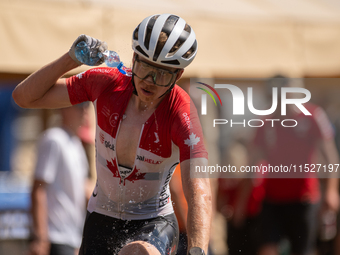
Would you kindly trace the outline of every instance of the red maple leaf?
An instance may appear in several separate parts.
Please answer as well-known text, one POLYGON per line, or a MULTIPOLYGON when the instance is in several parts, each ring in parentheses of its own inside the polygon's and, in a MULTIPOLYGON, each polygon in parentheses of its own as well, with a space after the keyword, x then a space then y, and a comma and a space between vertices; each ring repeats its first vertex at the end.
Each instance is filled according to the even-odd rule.
POLYGON ((145 174, 147 173, 141 173, 140 174, 139 169, 136 168, 136 165, 134 169, 129 176, 124 179, 124 186, 125 184, 125 180, 127 180, 133 183, 135 183, 133 182, 141 179, 145 179, 145 174))
POLYGON ((120 177, 120 176, 116 161, 115 159, 111 159, 111 161, 108 161, 107 159, 107 166, 109 170, 113 173, 113 177, 121 178, 120 177))

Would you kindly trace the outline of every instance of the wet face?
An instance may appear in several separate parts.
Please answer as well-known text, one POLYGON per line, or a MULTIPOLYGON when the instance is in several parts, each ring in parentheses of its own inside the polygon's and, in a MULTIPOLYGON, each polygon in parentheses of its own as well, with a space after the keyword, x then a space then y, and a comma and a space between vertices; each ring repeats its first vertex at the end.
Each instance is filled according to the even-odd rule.
POLYGON ((134 55, 133 65, 134 81, 138 96, 143 102, 156 102, 162 100, 161 96, 169 89, 171 85, 179 79, 183 72, 183 70, 181 69, 170 68, 155 64, 140 56, 134 55))

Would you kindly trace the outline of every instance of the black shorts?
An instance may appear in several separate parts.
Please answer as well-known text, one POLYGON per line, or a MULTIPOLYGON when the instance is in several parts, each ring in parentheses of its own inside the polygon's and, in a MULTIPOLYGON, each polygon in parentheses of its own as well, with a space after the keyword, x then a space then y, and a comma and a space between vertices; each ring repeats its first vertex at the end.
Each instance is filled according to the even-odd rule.
POLYGON ((51 243, 50 250, 50 255, 74 255, 75 253, 75 248, 72 247, 68 245, 59 244, 51 243))
POLYGON ((281 239, 286 238, 290 241, 291 253, 303 255, 311 252, 315 247, 317 235, 318 223, 317 217, 319 206, 319 204, 293 203, 287 204, 278 204, 264 203, 262 211, 262 232, 263 230, 262 239, 262 244, 278 244, 281 239))
POLYGON ((179 233, 177 220, 174 214, 172 214, 165 216, 160 216, 152 219, 140 220, 122 220, 107 216, 94 212, 90 214, 88 213, 84 228, 82 243, 80 250, 79 255, 112 255, 117 254, 127 244, 134 241, 145 241, 155 246, 162 255, 170 255, 176 254, 179 233))

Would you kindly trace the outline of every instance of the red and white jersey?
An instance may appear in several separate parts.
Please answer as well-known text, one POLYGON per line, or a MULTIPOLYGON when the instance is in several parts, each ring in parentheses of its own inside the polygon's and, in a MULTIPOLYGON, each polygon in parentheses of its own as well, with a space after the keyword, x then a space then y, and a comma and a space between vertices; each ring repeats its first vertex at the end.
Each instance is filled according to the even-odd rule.
POLYGON ((170 179, 178 163, 191 158, 208 157, 203 142, 203 136, 196 109, 190 102, 190 96, 177 85, 167 94, 147 121, 143 124, 133 168, 129 169, 119 166, 116 154, 116 143, 121 121, 133 92, 131 77, 122 74, 116 69, 103 67, 105 68, 95 68, 67 79, 68 92, 72 104, 77 104, 86 101, 92 101, 95 107, 96 119, 96 158, 97 184, 89 203, 88 210, 93 211, 116 218, 131 220, 146 219, 169 214, 173 212, 169 188, 170 179))

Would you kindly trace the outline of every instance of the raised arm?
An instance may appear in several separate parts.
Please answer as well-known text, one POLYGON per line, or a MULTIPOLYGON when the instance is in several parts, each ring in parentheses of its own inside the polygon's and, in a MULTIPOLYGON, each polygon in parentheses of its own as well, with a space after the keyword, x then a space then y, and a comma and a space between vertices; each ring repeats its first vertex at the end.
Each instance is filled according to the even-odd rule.
POLYGON ((59 79, 63 74, 79 66, 67 53, 58 59, 40 69, 32 74, 18 85, 17 85, 12 94, 14 100, 20 107, 27 108, 59 108, 66 107, 71 105, 68 94, 65 79, 59 79))
POLYGON ((212 197, 209 178, 194 178, 194 176, 190 176, 190 163, 193 166, 197 165, 202 166, 207 165, 208 163, 207 159, 203 158, 187 159, 181 163, 181 167, 182 183, 183 189, 188 205, 187 227, 188 241, 188 251, 193 247, 199 247, 203 249, 206 255, 208 249, 211 225, 212 209, 212 197))
MULTIPOLYGON (((14 100, 20 107, 27 108, 61 108, 71 106, 66 84, 65 79, 60 79, 64 74, 82 64, 75 56, 75 47, 79 41, 85 41, 89 47, 90 54, 91 58, 97 56, 98 51, 104 51, 107 47, 106 43, 85 35, 80 35, 74 42, 69 51, 56 60, 35 72, 18 85, 17 85, 12 94, 14 100)), ((104 59, 99 59, 96 64, 97 65, 102 63, 104 59)))

